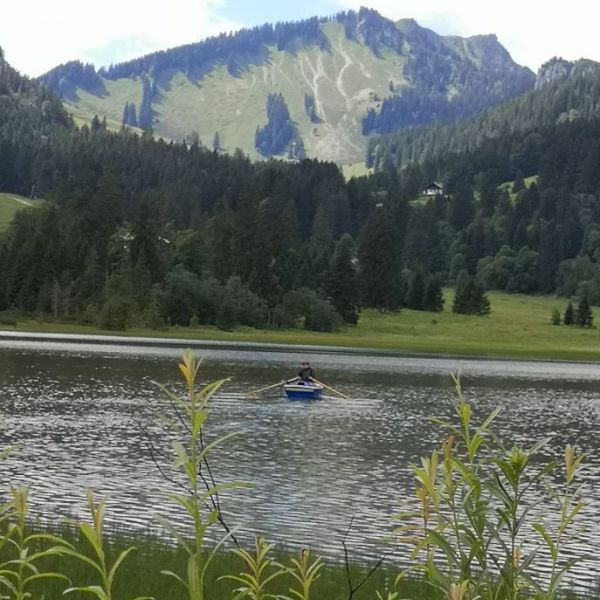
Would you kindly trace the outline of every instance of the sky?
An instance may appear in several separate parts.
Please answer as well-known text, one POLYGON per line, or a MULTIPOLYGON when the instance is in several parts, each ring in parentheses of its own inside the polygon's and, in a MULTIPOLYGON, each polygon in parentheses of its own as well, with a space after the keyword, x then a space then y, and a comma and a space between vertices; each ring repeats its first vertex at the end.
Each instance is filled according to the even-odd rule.
POLYGON ((36 76, 63 62, 76 59, 94 63, 97 67, 134 58, 150 52, 200 40, 208 36, 268 22, 295 20, 317 15, 322 16, 366 5, 393 19, 411 17, 442 35, 470 35, 495 33, 517 62, 535 70, 550 57, 559 56, 572 60, 583 57, 600 60, 597 26, 600 21, 600 3, 595 0, 380 0, 106 0, 101 2, 85 0, 34 0, 25 1, 0 0, 0 44, 8 61, 26 75, 36 76))

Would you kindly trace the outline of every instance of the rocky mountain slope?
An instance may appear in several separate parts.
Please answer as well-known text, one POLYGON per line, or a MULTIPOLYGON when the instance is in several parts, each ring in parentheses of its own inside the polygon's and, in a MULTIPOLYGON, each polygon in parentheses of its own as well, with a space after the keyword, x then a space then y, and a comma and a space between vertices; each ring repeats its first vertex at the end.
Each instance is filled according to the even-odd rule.
POLYGON ((158 134, 173 140, 201 140, 205 145, 228 151, 240 148, 254 158, 276 155, 297 158, 308 156, 344 163, 364 160, 369 136, 435 120, 450 120, 471 115, 532 89, 536 80, 532 72, 515 64, 495 36, 442 37, 410 20, 393 22, 366 8, 356 12, 341 13, 332 18, 263 26, 152 54, 130 62, 99 69, 76 62, 59 66, 39 79, 63 97, 67 110, 86 121, 97 115, 117 128, 122 124, 152 129, 158 134))

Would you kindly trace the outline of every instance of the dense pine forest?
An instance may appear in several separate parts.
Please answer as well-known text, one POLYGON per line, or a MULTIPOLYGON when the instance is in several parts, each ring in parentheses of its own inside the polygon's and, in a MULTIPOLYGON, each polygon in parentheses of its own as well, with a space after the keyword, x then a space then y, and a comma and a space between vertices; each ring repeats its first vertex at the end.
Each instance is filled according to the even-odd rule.
POLYGON ((90 127, 76 128, 53 93, 20 76, 0 58, 0 190, 28 195, 33 189, 46 200, 42 207, 20 211, 0 246, 0 310, 93 322, 105 327, 213 324, 226 329, 239 325, 332 330, 357 321, 361 306, 393 311, 404 307, 434 311, 442 309, 441 285, 462 280, 479 287, 525 293, 557 292, 566 296, 586 295, 594 305, 600 301, 600 120, 562 122, 522 135, 516 131, 483 143, 474 151, 444 155, 397 169, 388 161, 376 175, 345 181, 337 165, 312 160, 251 162, 240 152, 230 156, 200 146, 169 143, 129 131, 112 132, 97 118, 90 127), (444 181, 444 194, 429 200, 418 199, 422 186, 434 180, 444 181))

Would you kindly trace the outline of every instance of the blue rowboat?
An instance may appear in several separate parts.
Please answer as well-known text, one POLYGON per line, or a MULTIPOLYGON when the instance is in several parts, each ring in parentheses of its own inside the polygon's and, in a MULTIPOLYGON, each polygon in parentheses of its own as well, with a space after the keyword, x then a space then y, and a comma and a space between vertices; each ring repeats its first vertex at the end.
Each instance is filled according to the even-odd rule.
POLYGON ((323 390, 323 386, 310 382, 312 383, 300 383, 284 384, 284 391, 288 399, 293 400, 305 400, 316 399, 320 397, 323 390))

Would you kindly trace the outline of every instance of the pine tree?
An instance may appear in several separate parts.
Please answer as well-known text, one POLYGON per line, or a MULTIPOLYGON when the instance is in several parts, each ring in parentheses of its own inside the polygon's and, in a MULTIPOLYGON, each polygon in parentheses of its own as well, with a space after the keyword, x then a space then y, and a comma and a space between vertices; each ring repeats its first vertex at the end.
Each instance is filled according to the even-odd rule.
POLYGON ((573 325, 574 323, 574 311, 573 306, 571 302, 569 302, 565 310, 564 316, 563 317, 563 321, 564 325, 573 325))
POLYGON ((443 309, 444 301, 441 278, 437 276, 433 275, 428 277, 426 281, 424 301, 424 310, 432 312, 441 312, 443 309))
POLYGON ((481 316, 489 314, 491 309, 489 300, 482 287, 467 273, 463 270, 457 279, 457 287, 453 304, 453 312, 459 314, 469 314, 481 316))
POLYGON ((408 289, 405 302, 407 308, 414 310, 424 310, 425 290, 425 279, 420 269, 417 270, 411 274, 408 285, 408 289))
POLYGON ((583 327, 591 328, 593 324, 593 316, 589 301, 586 295, 583 295, 580 300, 576 314, 575 322, 578 326, 583 327))
POLYGON ((460 230, 464 229, 472 219, 475 213, 475 208, 474 204, 473 191, 469 186, 461 185, 455 192, 452 197, 449 207, 448 221, 455 229, 460 230))
POLYGON ((326 282, 326 291, 333 306, 347 324, 357 324, 359 316, 356 269, 354 263, 352 236, 346 234, 337 242, 326 282))
POLYGON ((358 255, 359 259, 359 282, 362 292, 363 305, 383 310, 394 310, 399 308, 403 300, 400 296, 400 270, 397 233, 393 227, 389 213, 382 207, 377 207, 364 224, 359 239, 358 255))
POLYGON ((126 102, 124 106, 122 118, 122 125, 125 126, 129 125, 130 117, 130 106, 129 102, 126 102))
POLYGON ((152 103, 154 87, 150 82, 147 76, 142 76, 142 83, 143 89, 142 100, 139 111, 138 123, 140 128, 147 130, 151 128, 152 126, 154 115, 152 107, 152 103))

